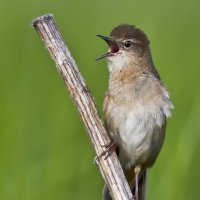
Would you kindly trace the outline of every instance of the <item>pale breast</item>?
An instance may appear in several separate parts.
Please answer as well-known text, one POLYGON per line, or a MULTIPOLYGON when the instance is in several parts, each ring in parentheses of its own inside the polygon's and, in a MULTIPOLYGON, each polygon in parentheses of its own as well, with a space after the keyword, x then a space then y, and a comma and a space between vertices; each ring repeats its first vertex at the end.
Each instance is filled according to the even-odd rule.
POLYGON ((155 159, 161 148, 163 143, 164 137, 165 125, 166 117, 168 117, 172 106, 171 102, 170 102, 167 90, 158 82, 153 81, 152 77, 141 77, 141 79, 136 80, 135 84, 127 85, 124 87, 113 88, 111 92, 110 90, 105 98, 104 107, 106 122, 108 129, 109 133, 114 140, 116 140, 119 145, 120 149, 120 153, 119 157, 121 164, 127 167, 134 165, 139 162, 144 163, 153 158, 155 159))

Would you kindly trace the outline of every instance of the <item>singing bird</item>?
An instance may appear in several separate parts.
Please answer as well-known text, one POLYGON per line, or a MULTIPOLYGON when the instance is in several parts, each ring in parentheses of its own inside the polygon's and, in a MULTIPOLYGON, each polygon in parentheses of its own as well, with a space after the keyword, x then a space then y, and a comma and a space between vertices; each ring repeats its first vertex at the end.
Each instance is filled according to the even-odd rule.
MULTIPOLYGON (((145 186, 146 172, 154 163, 163 145, 165 136, 166 120, 169 116, 173 107, 168 91, 163 83, 160 79, 158 72, 154 66, 149 46, 150 42, 144 32, 132 25, 123 24, 114 28, 108 37, 100 35, 96 35, 105 40, 109 47, 109 51, 97 59, 107 58, 108 62, 109 78, 108 88, 105 96, 103 108, 105 115, 105 125, 108 133, 112 141, 112 147, 117 146, 117 150, 118 156, 128 182, 136 200, 141 200, 145 199, 145 186)), ((103 200, 108 200, 112 198, 107 187, 104 187, 103 196, 103 200)))

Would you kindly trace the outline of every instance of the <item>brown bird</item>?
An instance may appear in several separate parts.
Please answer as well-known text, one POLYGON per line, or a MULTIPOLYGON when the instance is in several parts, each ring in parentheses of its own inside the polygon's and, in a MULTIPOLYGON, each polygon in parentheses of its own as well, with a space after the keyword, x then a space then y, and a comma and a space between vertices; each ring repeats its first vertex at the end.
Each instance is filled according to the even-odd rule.
MULTIPOLYGON (((166 122, 166 118, 170 116, 170 112, 173 106, 170 100, 168 91, 161 81, 158 73, 154 66, 150 52, 149 41, 144 32, 132 25, 123 24, 113 29, 109 37, 98 35, 101 38, 106 41, 109 46, 109 49, 107 53, 99 57, 98 59, 107 58, 108 62, 109 78, 109 82, 108 89, 106 93, 104 101, 105 125, 112 142, 112 146, 117 146, 119 160, 121 164, 128 182, 136 200, 141 200, 145 199, 145 190, 146 170, 153 165, 163 145, 165 136, 166 122)), ((110 195, 107 187, 104 187, 103 196, 103 200, 107 200, 112 199, 110 195)))

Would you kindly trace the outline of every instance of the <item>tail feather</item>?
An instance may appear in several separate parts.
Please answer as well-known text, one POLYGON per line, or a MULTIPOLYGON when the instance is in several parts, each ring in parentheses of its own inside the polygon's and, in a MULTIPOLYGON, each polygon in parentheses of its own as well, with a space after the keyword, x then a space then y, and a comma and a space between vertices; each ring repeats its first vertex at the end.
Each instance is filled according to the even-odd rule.
MULTIPOLYGON (((143 171, 139 181, 139 188, 138 193, 139 191, 138 197, 139 195, 139 200, 145 200, 146 198, 146 190, 147 174, 147 170, 143 171)), ((112 198, 109 191, 108 187, 105 185, 103 189, 102 198, 102 200, 112 200, 112 198)), ((134 187, 132 191, 133 195, 135 194, 135 189, 134 187)))
POLYGON ((103 191, 102 194, 102 200, 112 200, 109 190, 107 186, 108 185, 104 185, 103 191))
POLYGON ((139 191, 138 189, 139 195, 138 193, 139 197, 139 200, 145 200, 146 198, 146 189, 147 175, 147 170, 145 170, 142 174, 142 175, 139 181, 139 191))

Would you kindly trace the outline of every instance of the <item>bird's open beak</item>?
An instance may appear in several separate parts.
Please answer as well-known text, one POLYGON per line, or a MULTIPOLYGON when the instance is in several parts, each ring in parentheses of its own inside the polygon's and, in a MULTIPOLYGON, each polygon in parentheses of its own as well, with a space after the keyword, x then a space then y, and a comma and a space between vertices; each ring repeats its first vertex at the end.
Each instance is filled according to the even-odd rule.
POLYGON ((98 38, 99 37, 108 43, 110 42, 108 41, 112 41, 111 40, 109 37, 97 34, 98 38))
POLYGON ((119 51, 119 48, 116 42, 109 37, 100 35, 96 35, 99 37, 103 39, 109 46, 110 47, 108 52, 102 55, 95 60, 99 60, 107 57, 112 56, 119 51))

